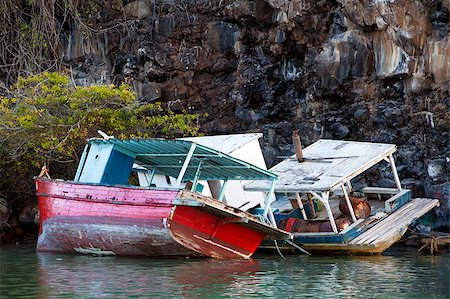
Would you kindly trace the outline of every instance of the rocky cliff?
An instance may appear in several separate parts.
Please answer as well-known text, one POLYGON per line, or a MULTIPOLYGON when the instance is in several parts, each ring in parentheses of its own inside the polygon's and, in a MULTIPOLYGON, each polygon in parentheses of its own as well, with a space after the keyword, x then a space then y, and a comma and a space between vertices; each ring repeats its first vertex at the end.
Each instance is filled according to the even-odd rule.
MULTIPOLYGON (((98 0, 79 4, 82 17, 59 20, 63 25, 60 48, 66 70, 70 71, 76 84, 90 84, 98 82, 129 82, 143 101, 161 100, 172 110, 189 110, 209 114, 201 122, 202 131, 207 134, 255 131, 264 131, 263 149, 269 166, 279 161, 277 157, 292 154, 291 133, 293 128, 300 129, 303 144, 308 145, 322 137, 353 140, 396 143, 399 148, 396 158, 403 185, 412 189, 416 197, 425 196, 445 199, 442 211, 448 213, 450 193, 449 172, 449 113, 450 75, 449 0, 424 1, 412 0, 346 0, 324 1, 294 0, 138 0, 134 1, 98 0)), ((377 179, 383 186, 394 186, 393 179, 385 170, 377 179)))

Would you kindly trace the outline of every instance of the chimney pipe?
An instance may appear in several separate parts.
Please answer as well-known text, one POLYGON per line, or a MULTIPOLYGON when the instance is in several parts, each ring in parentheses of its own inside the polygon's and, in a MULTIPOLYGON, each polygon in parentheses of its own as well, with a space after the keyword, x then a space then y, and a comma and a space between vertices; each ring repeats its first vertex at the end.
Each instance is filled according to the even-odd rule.
POLYGON ((303 154, 301 142, 298 132, 298 130, 293 130, 293 134, 292 136, 295 153, 298 161, 301 162, 303 161, 303 154))

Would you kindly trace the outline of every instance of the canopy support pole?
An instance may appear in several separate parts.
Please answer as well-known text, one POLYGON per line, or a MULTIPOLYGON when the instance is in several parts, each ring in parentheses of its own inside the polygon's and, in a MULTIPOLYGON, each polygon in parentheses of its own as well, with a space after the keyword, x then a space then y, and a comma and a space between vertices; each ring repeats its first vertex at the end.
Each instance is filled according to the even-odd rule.
POLYGON ((155 173, 155 169, 152 169, 150 173, 150 176, 147 181, 148 181, 148 186, 150 187, 154 178, 155 173))
POLYGON ((306 215, 302 201, 300 196, 298 192, 295 193, 296 197, 297 203, 298 204, 301 211, 302 216, 304 220, 308 220, 306 215))
POLYGON ((354 209, 353 208, 350 200, 345 186, 344 183, 341 183, 341 187, 344 194, 345 199, 352 219, 352 222, 356 222, 357 219, 356 218, 354 213, 354 209))
POLYGON ((266 194, 267 197, 265 203, 264 211, 263 213, 263 217, 266 218, 269 213, 269 218, 272 223, 272 226, 277 227, 275 219, 273 213, 272 209, 270 207, 270 199, 274 193, 276 183, 276 179, 273 179, 271 182, 270 189, 267 195, 266 194))
POLYGON ((203 161, 201 160, 200 159, 195 175, 193 183, 191 190, 192 192, 196 192, 195 191, 197 187, 200 175, 202 168, 203 161))
POLYGON ((218 197, 218 201, 222 202, 224 198, 225 192, 225 191, 227 184, 228 180, 224 180, 224 181, 221 187, 220 193, 218 197))
POLYGON ((316 192, 312 191, 309 192, 312 194, 321 201, 324 205, 326 209, 329 220, 333 229, 334 233, 338 234, 337 226, 333 217, 332 211, 328 201, 329 197, 329 191, 326 191, 322 192, 322 196, 318 195, 316 192))
POLYGON ((389 159, 392 170, 396 184, 398 190, 401 191, 402 189, 400 181, 398 175, 394 159, 393 158, 393 154, 389 155, 389 159))
POLYGON ((349 181, 348 179, 346 182, 347 187, 349 192, 351 193, 353 189, 351 183, 350 179, 349 181))
POLYGON ((181 184, 181 182, 183 178, 188 166, 190 162, 196 147, 196 143, 194 142, 193 142, 188 153, 181 169, 176 182, 176 187, 179 188, 181 184))

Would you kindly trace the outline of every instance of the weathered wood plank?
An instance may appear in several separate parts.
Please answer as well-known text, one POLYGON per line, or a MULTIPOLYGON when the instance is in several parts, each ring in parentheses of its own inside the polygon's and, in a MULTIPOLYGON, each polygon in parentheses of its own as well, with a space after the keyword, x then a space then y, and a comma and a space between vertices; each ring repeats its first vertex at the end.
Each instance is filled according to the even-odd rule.
POLYGON ((364 187, 362 190, 363 193, 368 194, 396 194, 399 190, 395 188, 391 188, 373 187, 364 187))
POLYGON ((374 244, 382 242, 388 242, 390 238, 394 237, 400 232, 405 231, 411 222, 426 213, 434 207, 438 205, 438 200, 426 199, 415 199, 410 202, 384 219, 350 242, 352 244, 374 244))

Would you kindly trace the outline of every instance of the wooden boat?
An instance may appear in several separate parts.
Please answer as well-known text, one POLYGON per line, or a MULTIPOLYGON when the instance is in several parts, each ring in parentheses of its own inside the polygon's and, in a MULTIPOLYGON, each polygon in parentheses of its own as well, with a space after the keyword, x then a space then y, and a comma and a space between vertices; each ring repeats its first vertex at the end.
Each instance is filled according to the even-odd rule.
MULTIPOLYGON (((292 233, 294 243, 311 252, 341 252, 361 254, 381 253, 401 238, 411 223, 439 204, 438 200, 423 198, 411 199, 411 191, 402 188, 397 172, 393 156, 397 146, 391 144, 330 140, 320 140, 302 150, 298 136, 293 135, 296 146, 296 154, 269 169, 278 176, 279 182, 274 189, 278 200, 271 206, 278 208, 273 214, 278 226, 292 233), (364 178, 368 181, 368 177, 379 163, 387 163, 390 167, 395 187, 386 188, 363 186, 364 178)), ((245 186, 245 190, 258 191, 270 191, 270 185, 262 181, 255 181, 245 186)), ((273 242, 264 242, 262 248, 275 249, 273 242)), ((289 242, 279 242, 283 248, 292 248, 289 242)), ((271 212, 272 208, 264 210, 264 215, 271 212)))
MULTIPOLYGON (((110 255, 147 256, 192 256, 199 255, 218 258, 249 258, 255 251, 263 239, 286 239, 290 234, 266 223, 264 219, 247 213, 222 202, 226 186, 223 182, 217 200, 198 193, 199 181, 258 180, 269 180, 273 186, 277 176, 268 171, 218 151, 191 141, 155 139, 118 140, 113 138, 89 139, 81 158, 74 181, 54 180, 42 177, 35 178, 40 216, 40 232, 37 244, 37 251, 110 255), (175 186, 162 188, 152 185, 152 177, 158 174, 176 178, 175 186), (129 182, 137 179, 136 172, 151 174, 147 186, 133 186, 129 182), (185 186, 192 186, 187 191, 185 186)), ((268 194, 266 204, 270 207, 268 194)))

